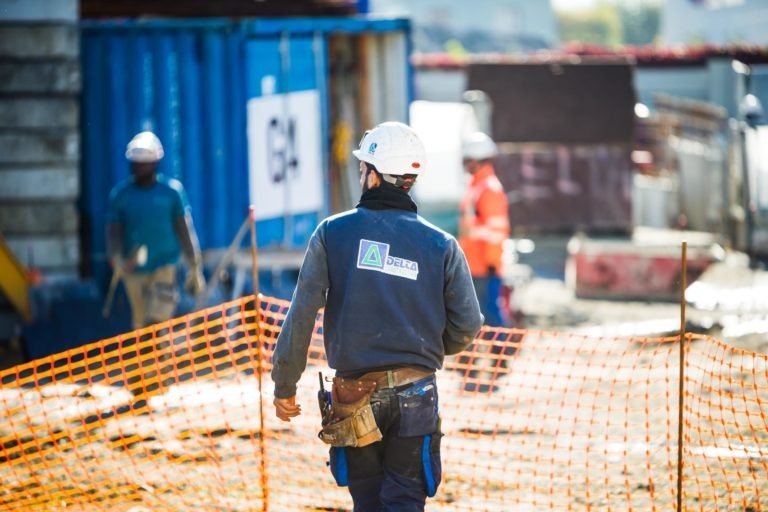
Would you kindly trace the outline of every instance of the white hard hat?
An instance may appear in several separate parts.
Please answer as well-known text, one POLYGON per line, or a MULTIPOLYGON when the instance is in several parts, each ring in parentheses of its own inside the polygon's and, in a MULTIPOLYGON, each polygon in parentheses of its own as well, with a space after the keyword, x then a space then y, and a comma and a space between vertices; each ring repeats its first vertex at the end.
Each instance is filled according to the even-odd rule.
POLYGON ((132 162, 147 163, 156 162, 163 158, 164 152, 161 142, 155 134, 149 131, 139 132, 128 144, 125 153, 125 158, 132 162))
POLYGON ((498 155, 498 150, 496 144, 488 135, 482 132, 474 132, 464 139, 462 145, 462 154, 464 159, 479 160, 483 160, 492 158, 498 155))
POLYGON ((384 122, 366 132, 360 143, 359 149, 353 151, 353 155, 360 160, 371 164, 382 174, 394 175, 419 174, 424 170, 426 162, 426 151, 423 143, 414 130, 405 124, 398 122, 384 122))

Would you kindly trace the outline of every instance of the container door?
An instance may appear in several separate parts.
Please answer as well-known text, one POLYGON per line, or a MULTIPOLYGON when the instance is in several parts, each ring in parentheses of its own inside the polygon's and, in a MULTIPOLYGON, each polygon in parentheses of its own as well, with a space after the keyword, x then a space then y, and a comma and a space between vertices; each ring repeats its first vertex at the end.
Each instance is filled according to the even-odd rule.
POLYGON ((126 145, 132 136, 142 130, 153 130, 163 142, 165 157, 160 161, 159 172, 181 180, 187 193, 201 245, 204 250, 227 247, 248 213, 245 125, 245 101, 242 57, 243 37, 229 28, 228 22, 214 21, 182 21, 153 25, 149 22, 94 23, 82 30, 82 57, 83 79, 82 115, 83 161, 81 210, 85 251, 89 256, 87 274, 97 276, 102 283, 109 275, 105 255, 105 218, 110 190, 117 183, 129 176, 129 165, 124 156, 126 145))
POLYGON ((245 53, 246 65, 247 127, 249 198, 255 210, 259 236, 259 245, 277 247, 286 249, 304 247, 321 217, 327 213, 326 122, 326 94, 325 39, 320 35, 283 33, 279 35, 258 37, 247 41, 245 53))
POLYGON ((329 71, 329 95, 330 143, 329 170, 331 186, 331 211, 336 212, 351 208, 359 201, 360 193, 358 161, 350 152, 357 147, 364 132, 380 122, 393 120, 408 122, 408 105, 410 101, 410 68, 406 33, 402 31, 382 32, 369 32, 334 33, 328 37, 329 71))

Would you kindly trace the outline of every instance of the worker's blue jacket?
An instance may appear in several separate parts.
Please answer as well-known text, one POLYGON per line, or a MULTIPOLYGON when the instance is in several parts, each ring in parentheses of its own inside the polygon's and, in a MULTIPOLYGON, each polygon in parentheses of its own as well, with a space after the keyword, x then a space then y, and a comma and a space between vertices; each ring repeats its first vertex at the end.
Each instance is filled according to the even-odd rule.
POLYGON ((328 218, 321 222, 310 239, 291 304, 278 338, 272 361, 276 398, 295 396, 297 383, 306 365, 308 348, 318 310, 324 306, 323 329, 324 343, 329 365, 340 377, 356 377, 369 371, 409 367, 435 370, 442 367, 444 356, 459 353, 472 342, 483 322, 466 259, 454 237, 427 222, 415 212, 415 208, 384 207, 375 202, 368 208, 365 200, 357 208, 328 218))

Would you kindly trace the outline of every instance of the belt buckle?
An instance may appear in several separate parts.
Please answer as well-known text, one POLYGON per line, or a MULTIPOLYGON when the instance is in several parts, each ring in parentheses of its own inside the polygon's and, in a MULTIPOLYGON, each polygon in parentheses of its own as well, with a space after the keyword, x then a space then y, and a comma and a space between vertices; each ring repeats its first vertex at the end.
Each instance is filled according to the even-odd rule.
POLYGON ((396 387, 395 384, 394 372, 391 370, 387 370, 386 372, 388 387, 392 388, 396 387))

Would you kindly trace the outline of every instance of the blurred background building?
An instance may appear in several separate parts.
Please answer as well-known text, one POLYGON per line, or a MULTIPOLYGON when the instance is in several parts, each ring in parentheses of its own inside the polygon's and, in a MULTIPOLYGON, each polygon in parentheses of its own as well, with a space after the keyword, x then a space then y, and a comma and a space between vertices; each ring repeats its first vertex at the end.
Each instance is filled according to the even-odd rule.
POLYGON ((370 0, 369 7, 372 13, 385 16, 405 16, 413 20, 413 42, 415 51, 425 53, 450 51, 468 53, 522 53, 555 47, 560 44, 554 12, 548 2, 532 2, 524 0, 481 0, 470 2, 455 0, 370 0))
POLYGON ((378 13, 401 12, 414 19, 415 102, 411 108, 412 120, 432 147, 432 160, 440 163, 440 179, 424 178, 429 186, 418 190, 423 212, 448 230, 456 230, 456 206, 464 186, 457 145, 458 134, 479 127, 491 133, 503 149, 496 169, 509 193, 511 222, 516 236, 534 238, 541 249, 529 261, 539 275, 570 279, 581 296, 674 299, 679 268, 674 260, 681 237, 698 231, 702 257, 691 263, 690 279, 694 279, 713 261, 706 251, 716 242, 751 253, 751 259, 768 257, 761 183, 765 181, 758 147, 764 119, 760 105, 768 101, 766 86, 768 3, 745 0, 671 0, 553 1, 546 5, 542 2, 471 2, 370 3, 378 13), (607 288, 602 266, 615 275, 645 276, 607 288), (482 49, 473 37, 477 19, 484 20, 482 49), (509 17, 524 23, 506 23, 507 32, 499 31, 494 22, 509 17), (545 44, 519 44, 511 51, 511 39, 545 44), (649 249, 649 239, 666 240, 649 249), (657 288, 646 286, 656 274, 657 288), (581 236, 568 246, 574 232, 581 236), (459 105, 471 105, 470 114, 459 105))
POLYGON ((662 7, 660 37, 664 44, 669 45, 713 44, 718 45, 741 43, 750 43, 758 45, 768 45, 768 5, 760 0, 667 0, 661 3, 662 7))

